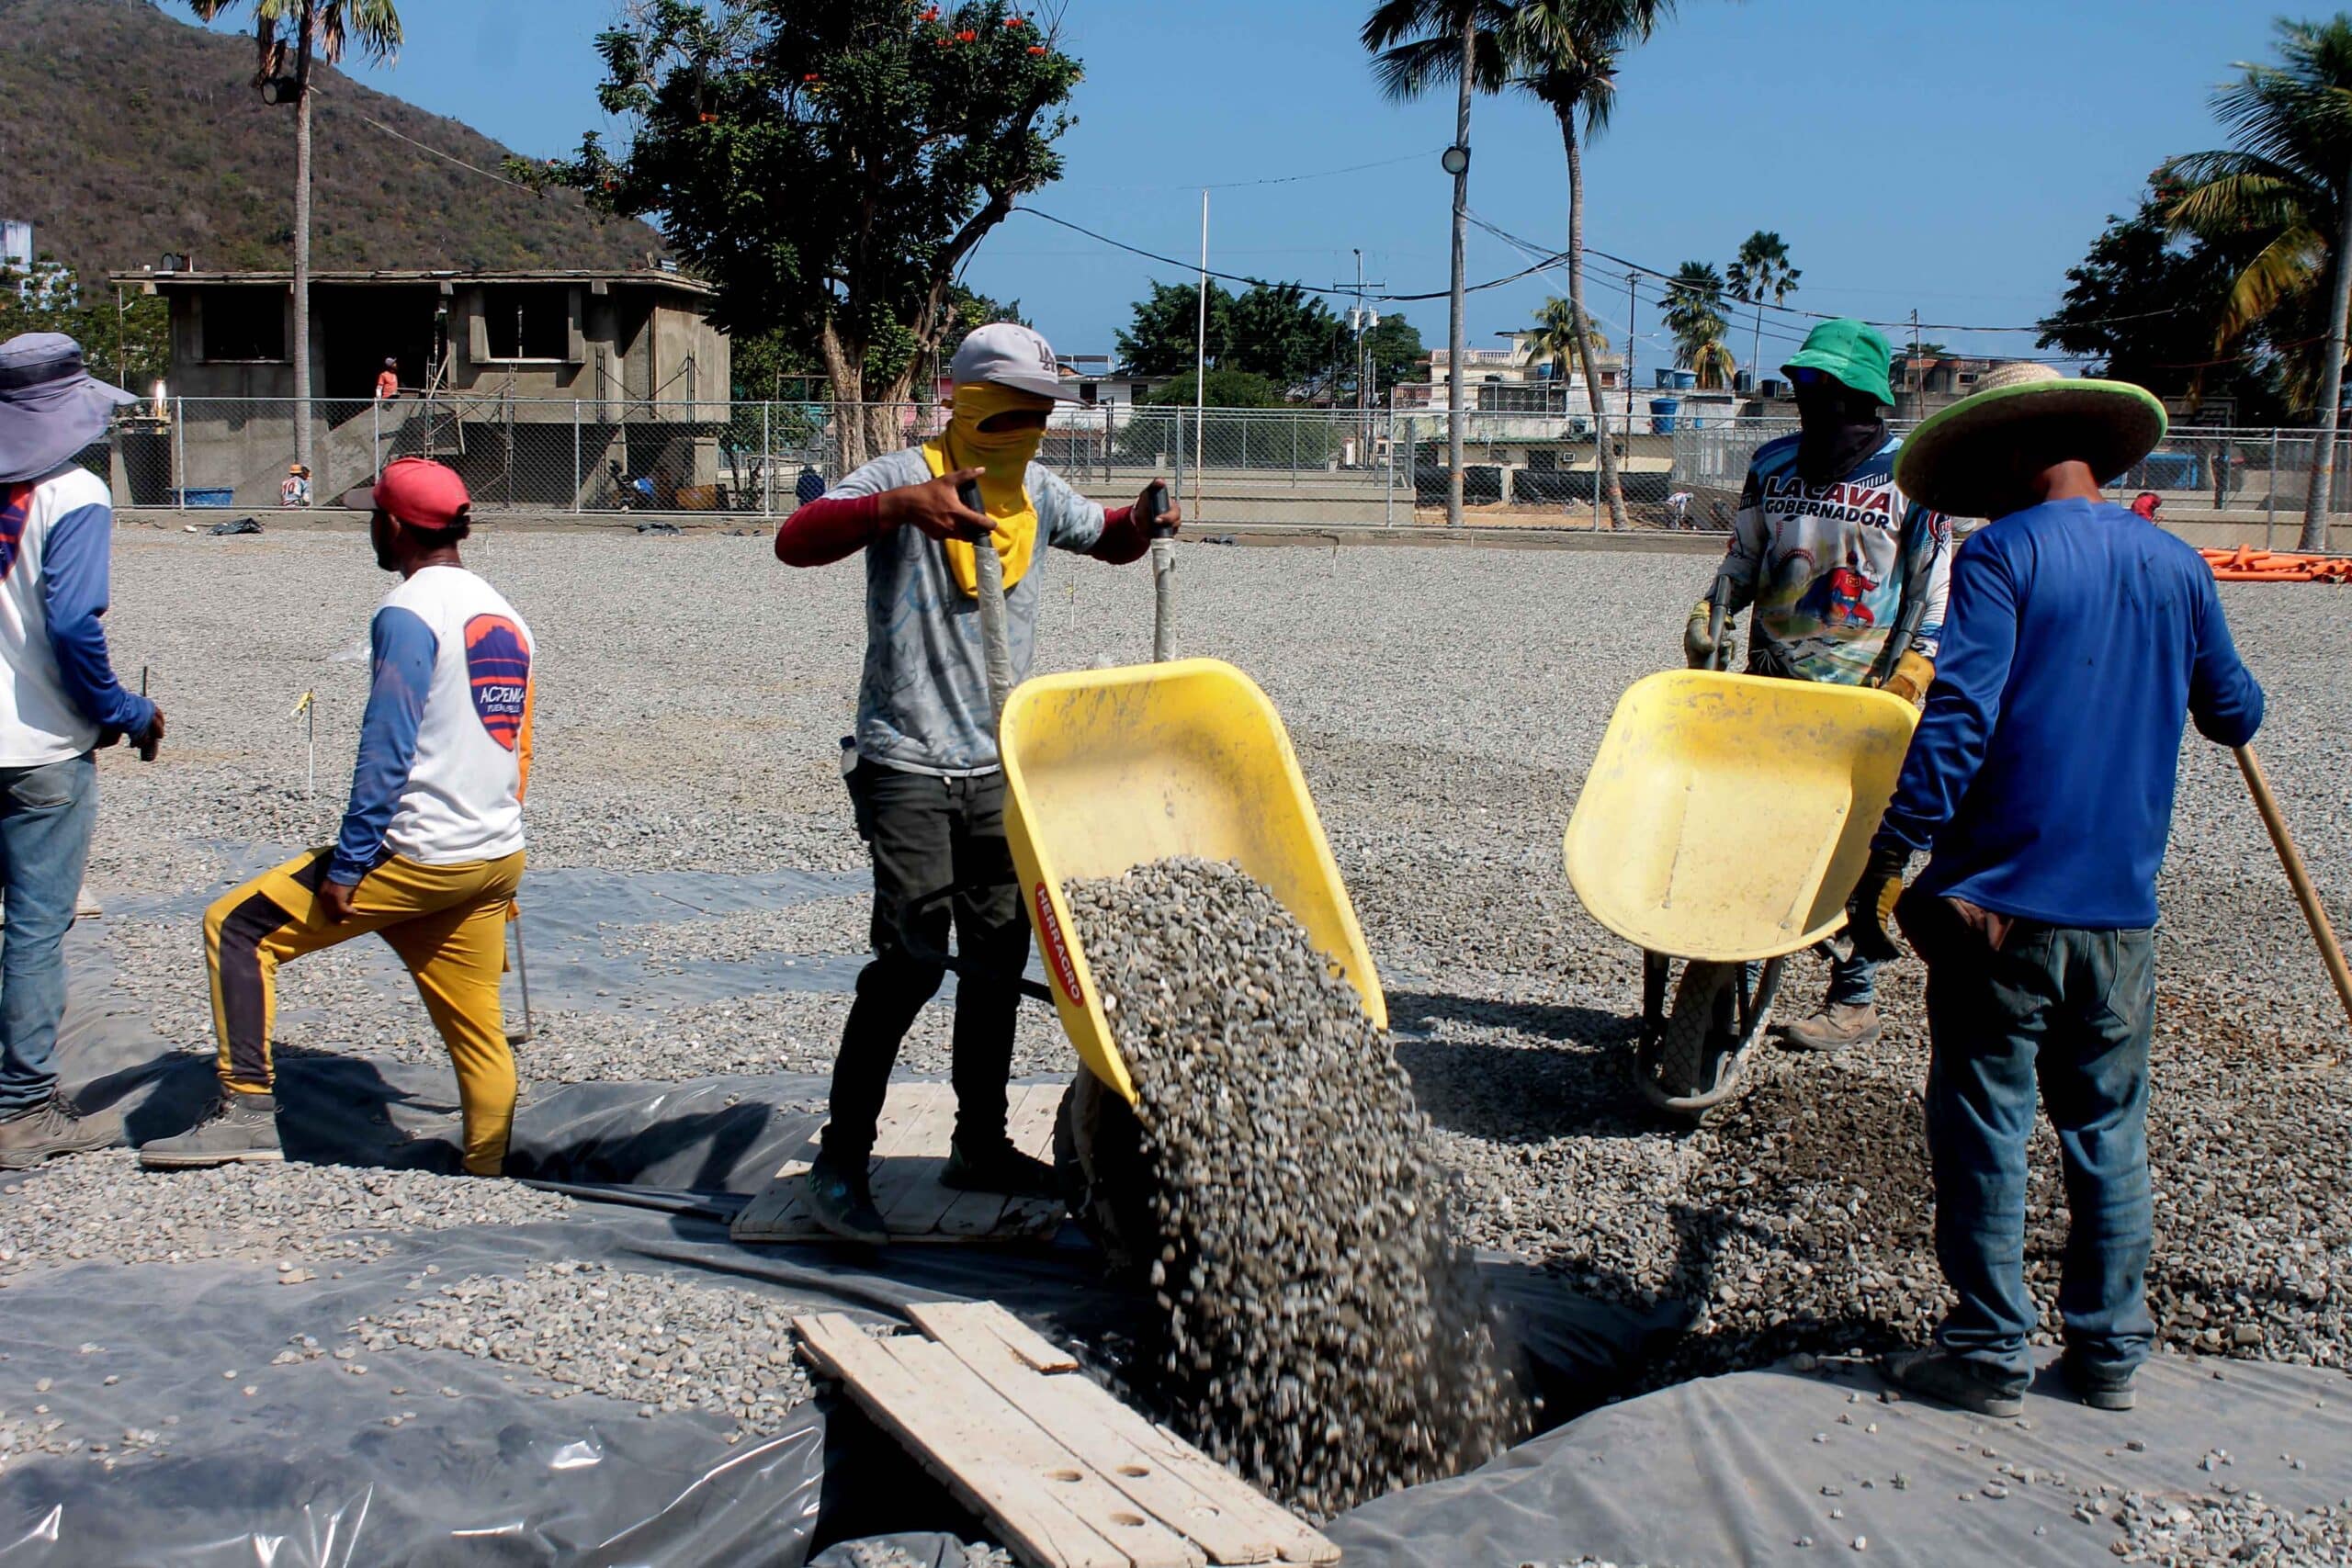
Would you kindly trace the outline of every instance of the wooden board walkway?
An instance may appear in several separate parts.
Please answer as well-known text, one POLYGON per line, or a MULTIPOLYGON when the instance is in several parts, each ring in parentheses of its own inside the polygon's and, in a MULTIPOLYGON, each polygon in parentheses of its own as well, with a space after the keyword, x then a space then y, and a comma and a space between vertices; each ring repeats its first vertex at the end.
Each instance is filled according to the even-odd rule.
POLYGON ((998 1540, 1031 1568, 1199 1568, 1204 1564, 1337 1562, 1339 1548, 1171 1432, 1128 1408, 1078 1371, 1078 1362, 993 1303, 915 1304, 907 1310, 922 1333, 873 1337, 844 1314, 823 1314, 794 1319, 804 1351, 819 1371, 840 1380, 850 1397, 968 1507, 988 1520, 998 1540))
MULTIPOLYGON (((1009 1199, 1000 1195, 960 1192, 941 1184, 954 1126, 956 1104, 953 1088, 945 1083, 892 1083, 888 1093, 869 1171, 874 1198, 894 1242, 950 1242, 1044 1240, 1052 1237, 1065 1218, 1063 1205, 1057 1200, 1009 1199)), ((738 1214, 730 1225, 731 1239, 748 1244, 832 1240, 807 1210, 805 1176, 819 1149, 814 1134, 738 1214)), ((1012 1086, 1009 1091, 1008 1132, 1016 1148, 1051 1163, 1054 1121, 1066 1086, 1057 1082, 1012 1086)))

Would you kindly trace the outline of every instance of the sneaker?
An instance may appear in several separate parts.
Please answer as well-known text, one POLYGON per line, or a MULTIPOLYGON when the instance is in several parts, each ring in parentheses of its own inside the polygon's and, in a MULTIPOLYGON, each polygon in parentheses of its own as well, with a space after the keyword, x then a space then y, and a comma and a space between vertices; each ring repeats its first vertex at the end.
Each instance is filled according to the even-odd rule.
POLYGON ((808 1203, 812 1215, 824 1229, 841 1239, 872 1245, 885 1245, 889 1239, 884 1220, 874 1201, 863 1159, 853 1168, 822 1150, 807 1175, 808 1203))
POLYGON ((53 1094, 48 1100, 0 1122, 0 1169, 16 1170, 30 1168, 52 1157, 99 1149, 118 1142, 121 1134, 120 1118, 111 1112, 85 1118, 61 1097, 53 1094))
POLYGON ((192 1129, 171 1137, 149 1141, 139 1147, 141 1165, 151 1169, 193 1168, 243 1162, 281 1162, 284 1157, 277 1128, 275 1095, 224 1090, 212 1111, 192 1129))
POLYGON ((2061 1372, 2069 1389, 2088 1407, 2107 1411, 2130 1411, 2135 1406, 2135 1397, 2132 1375, 2128 1371, 2119 1379, 2111 1373, 2095 1372, 2071 1350, 2061 1357, 2061 1372))
POLYGON ((964 1140, 958 1139, 951 1144, 951 1154, 940 1178, 942 1184, 953 1190, 999 1194, 1019 1198, 1055 1199, 1061 1197, 1061 1185, 1053 1166, 1018 1150, 1006 1140, 968 1153, 964 1140))
POLYGON ((1789 1023, 1782 1033, 1787 1045, 1797 1050, 1829 1053, 1878 1040, 1882 1027, 1875 1003, 1856 1004, 1831 1003, 1812 1017, 1789 1023))
POLYGON ((1977 1366, 1939 1348, 1891 1355, 1881 1361, 1882 1375, 1901 1389, 1990 1417, 2004 1418, 2020 1416, 2023 1406, 2021 1392, 2009 1383, 1996 1382, 1977 1366))

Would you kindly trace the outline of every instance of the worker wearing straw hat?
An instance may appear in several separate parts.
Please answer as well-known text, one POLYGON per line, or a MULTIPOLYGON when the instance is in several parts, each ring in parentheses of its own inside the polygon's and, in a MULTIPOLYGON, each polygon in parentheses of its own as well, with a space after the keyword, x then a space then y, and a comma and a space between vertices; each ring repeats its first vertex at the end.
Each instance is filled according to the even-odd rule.
POLYGON ((1939 1261, 1957 1299, 1928 1348, 1892 1359, 1888 1374, 1905 1388, 1994 1416, 2016 1415, 2032 1371, 2027 1341, 2038 1320, 2023 1274, 2028 1145, 2039 1090, 2059 1138, 2071 1223, 2060 1293, 2065 1383, 2096 1408, 2129 1409, 2133 1374, 2153 1342, 2143 1281, 2151 1250, 2152 1202, 2145 1139, 2157 876, 2167 839, 2185 715, 2211 741, 2242 746, 2260 725, 2264 694, 2234 652, 2211 570, 2193 548, 2102 497, 2098 479, 2130 470, 2163 438, 2164 409, 2142 389, 2017 365, 1986 375, 1975 394, 1924 423, 1897 458, 1897 483, 1929 507, 1993 520, 1956 551, 1941 660, 1901 776, 1848 911, 1858 949, 1892 954, 1883 922, 1892 911, 1926 964, 1931 1055, 1926 1099, 1939 1261), (1907 893, 1900 878, 1918 852, 1933 856, 1907 893))
MULTIPOLYGON (((1752 674, 1886 689, 1917 703, 1932 677, 1944 606, 1951 547, 1950 521, 1905 494, 1893 476, 1901 438, 1890 435, 1883 413, 1893 402, 1890 346, 1882 333, 1859 320, 1832 320, 1817 325, 1783 369, 1794 386, 1802 428, 1758 448, 1747 471, 1729 547, 1710 593, 1694 607, 1685 630, 1685 652, 1693 667, 1712 667, 1716 656, 1713 617, 1754 604, 1747 667, 1752 674)), ((1782 1030, 1785 1043, 1801 1050, 1834 1051, 1878 1038, 1874 960, 1859 952, 1835 957, 1819 1010, 1782 1030)))

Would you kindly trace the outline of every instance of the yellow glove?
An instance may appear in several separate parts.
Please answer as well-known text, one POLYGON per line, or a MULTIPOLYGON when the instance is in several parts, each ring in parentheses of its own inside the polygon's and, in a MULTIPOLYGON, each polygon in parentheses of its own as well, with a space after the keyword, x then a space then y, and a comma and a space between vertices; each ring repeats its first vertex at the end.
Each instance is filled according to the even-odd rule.
POLYGON ((1883 683, 1882 689, 1901 697, 1917 706, 1923 705, 1925 697, 1934 680, 1935 667, 1930 660, 1916 651, 1905 651, 1900 658, 1894 671, 1883 683))
POLYGON ((1684 643, 1688 667, 1693 669, 1712 669, 1717 644, 1712 633, 1713 606, 1711 601, 1702 599, 1696 604, 1686 626, 1684 643))

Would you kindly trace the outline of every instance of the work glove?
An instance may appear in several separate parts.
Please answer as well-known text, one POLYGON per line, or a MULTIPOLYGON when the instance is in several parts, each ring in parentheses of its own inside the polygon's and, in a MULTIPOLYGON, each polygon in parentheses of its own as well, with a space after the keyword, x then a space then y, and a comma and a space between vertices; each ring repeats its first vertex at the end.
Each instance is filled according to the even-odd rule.
POLYGON ((1931 660, 1915 651, 1905 651, 1900 657, 1894 669, 1883 684, 1882 689, 1901 697, 1915 706, 1922 706, 1928 691, 1933 682, 1936 669, 1931 660))
POLYGON ((1717 647, 1716 639, 1712 633, 1713 604, 1710 601, 1703 599, 1696 604, 1686 626, 1684 643, 1688 668, 1705 669, 1713 667, 1717 647))
POLYGON ((1903 887, 1903 879, 1912 853, 1906 849, 1894 846, 1871 849, 1863 872, 1847 901, 1847 929, 1857 957, 1882 962, 1899 956, 1899 950, 1888 928, 1903 887))

